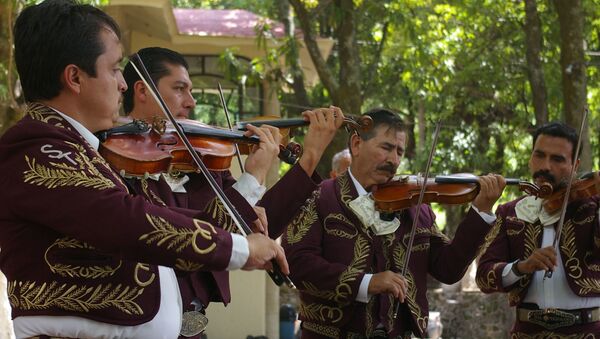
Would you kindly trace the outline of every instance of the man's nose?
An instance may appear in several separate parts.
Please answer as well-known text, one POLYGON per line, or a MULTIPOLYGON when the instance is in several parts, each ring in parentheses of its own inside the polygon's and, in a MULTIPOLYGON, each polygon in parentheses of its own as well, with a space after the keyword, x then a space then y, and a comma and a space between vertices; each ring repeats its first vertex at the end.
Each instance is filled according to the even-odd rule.
POLYGON ((127 84, 123 76, 122 72, 117 72, 119 73, 118 78, 118 90, 122 93, 124 93, 128 88, 127 84))
POLYGON ((196 103, 196 101, 192 94, 192 92, 190 91, 184 101, 184 107, 189 109, 193 109, 195 107, 196 103))

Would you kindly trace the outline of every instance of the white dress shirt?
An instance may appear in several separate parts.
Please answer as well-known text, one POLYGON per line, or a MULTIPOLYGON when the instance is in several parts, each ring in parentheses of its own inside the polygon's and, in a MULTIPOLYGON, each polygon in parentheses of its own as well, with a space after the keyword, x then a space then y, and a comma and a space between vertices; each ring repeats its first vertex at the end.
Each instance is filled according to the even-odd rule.
MULTIPOLYGON (((176 277, 173 268, 158 266, 160 279, 159 279, 161 295, 159 311, 151 321, 137 326, 123 326, 104 323, 80 317, 70 316, 23 316, 15 318, 13 322, 16 338, 26 338, 38 335, 42 335, 77 338, 177 338, 181 327, 182 303, 176 277)), ((232 270, 241 268, 247 262, 249 251, 247 240, 241 235, 231 234, 233 241, 232 255, 227 269, 232 270)), ((93 148, 97 149, 99 145, 98 138, 77 121, 67 115, 55 110, 73 126, 93 148)))

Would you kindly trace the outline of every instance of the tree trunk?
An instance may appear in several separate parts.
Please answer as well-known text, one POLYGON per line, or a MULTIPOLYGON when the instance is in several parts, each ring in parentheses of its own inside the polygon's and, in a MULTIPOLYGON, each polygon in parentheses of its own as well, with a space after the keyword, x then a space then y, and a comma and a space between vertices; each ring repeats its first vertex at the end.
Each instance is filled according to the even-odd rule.
MULTIPOLYGON (((299 63, 298 47, 297 42, 293 40, 293 44, 294 48, 285 56, 292 75, 292 83, 291 85, 294 91, 295 105, 302 107, 310 107, 310 101, 305 86, 303 72, 299 63)), ((281 0, 277 2, 278 18, 284 25, 286 34, 288 39, 295 39, 295 28, 290 6, 289 1, 285 0, 281 0)), ((303 108, 292 108, 294 116, 303 111, 303 108)))
MULTIPOLYGON (((564 114, 566 123, 579 130, 583 115, 583 111, 587 106, 586 98, 587 92, 586 85, 586 67, 584 53, 584 46, 583 27, 585 19, 581 0, 554 0, 554 4, 558 14, 560 29, 560 37, 561 55, 560 60, 562 76, 563 97, 564 105, 564 114)), ((591 148, 589 138, 589 130, 587 125, 581 136, 582 140, 581 152, 580 156, 581 162, 579 169, 581 171, 590 171, 592 166, 591 157, 591 148)))
MULTIPOLYGON (((329 5, 340 7, 336 8, 341 12, 337 28, 334 35, 337 40, 339 55, 339 71, 336 78, 334 71, 327 64, 320 52, 316 40, 317 36, 312 26, 316 16, 315 12, 309 12, 301 0, 288 0, 294 9, 304 35, 304 41, 322 83, 329 93, 332 103, 342 109, 345 114, 360 115, 362 108, 362 98, 359 51, 355 34, 356 27, 355 16, 356 9, 353 0, 343 0, 329 5)), ((329 173, 330 160, 334 153, 346 147, 348 137, 343 133, 338 133, 324 154, 317 168, 320 174, 329 173)), ((319 11, 325 10, 320 7, 319 11)))
POLYGON ((525 25, 524 25, 527 67, 527 71, 532 94, 533 103, 536 120, 536 125, 540 126, 548 122, 547 92, 540 55, 543 48, 543 40, 541 22, 537 11, 536 0, 524 0, 525 8, 525 25))
POLYGON ((7 89, 7 96, 4 98, 0 97, 0 135, 15 123, 22 115, 23 108, 17 102, 14 96, 14 89, 16 82, 15 70, 12 45, 13 45, 12 28, 17 10, 13 0, 4 1, 0 1, 0 41, 5 41, 6 43, 0 44, 0 64, 7 70, 5 74, 0 74, 0 80, 7 89))

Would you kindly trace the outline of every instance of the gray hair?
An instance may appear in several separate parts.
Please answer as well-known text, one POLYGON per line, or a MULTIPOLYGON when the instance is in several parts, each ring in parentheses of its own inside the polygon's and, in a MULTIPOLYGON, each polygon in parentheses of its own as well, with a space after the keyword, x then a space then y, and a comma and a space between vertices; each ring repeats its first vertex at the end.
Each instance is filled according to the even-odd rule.
POLYGON ((342 158, 351 156, 350 152, 348 148, 346 148, 341 151, 335 154, 332 158, 332 162, 331 167, 333 171, 338 172, 339 166, 339 164, 342 158))

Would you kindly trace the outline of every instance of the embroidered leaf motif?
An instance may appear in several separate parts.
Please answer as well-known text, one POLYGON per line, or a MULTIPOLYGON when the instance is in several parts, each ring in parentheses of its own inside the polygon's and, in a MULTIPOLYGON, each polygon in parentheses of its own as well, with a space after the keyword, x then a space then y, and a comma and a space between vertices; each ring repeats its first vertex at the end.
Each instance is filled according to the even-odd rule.
POLYGON ((193 272, 200 270, 200 269, 205 265, 197 263, 177 258, 175 268, 182 271, 193 272))
POLYGON ((159 247, 166 243, 167 249, 174 249, 178 253, 182 252, 186 247, 191 246, 196 253, 205 254, 212 252, 217 247, 213 241, 207 248, 203 249, 198 247, 195 241, 198 235, 207 240, 212 240, 212 234, 216 234, 216 231, 212 225, 206 222, 194 219, 195 230, 183 228, 179 229, 175 227, 166 220, 161 217, 146 214, 147 219, 155 230, 142 235, 139 240, 145 240, 147 245, 154 243, 159 247), (199 226, 202 224, 209 229, 204 229, 199 226))
POLYGON ((240 231, 227 211, 222 203, 219 198, 214 198, 206 207, 204 212, 205 212, 211 216, 211 218, 215 219, 220 226, 221 224, 223 229, 231 233, 240 233, 240 231))
POLYGON ((156 246, 161 246, 167 242, 167 249, 175 248, 175 251, 179 253, 192 244, 192 242, 194 231, 190 229, 177 229, 170 223, 163 218, 146 214, 148 220, 155 230, 141 236, 138 240, 146 240, 146 244, 151 244, 156 242, 156 246))
POLYGON ((310 229, 311 225, 317 221, 318 215, 316 209, 316 199, 319 197, 320 191, 318 190, 313 193, 313 195, 308 200, 306 205, 302 207, 300 213, 295 217, 287 228, 286 236, 286 240, 288 244, 294 244, 302 240, 302 239, 310 229))
POLYGON ((32 119, 53 125, 59 127, 65 128, 65 125, 62 123, 65 121, 63 117, 48 107, 38 103, 30 103, 27 107, 26 112, 32 119))
POLYGON ((143 289, 135 287, 122 286, 121 283, 113 287, 112 284, 103 285, 99 285, 95 287, 61 284, 55 281, 39 285, 35 282, 17 282, 13 281, 9 283, 9 297, 12 306, 23 310, 44 309, 54 307, 70 311, 84 312, 87 313, 91 310, 103 309, 112 307, 130 315, 140 315, 144 314, 143 310, 134 300, 143 293, 143 289))
POLYGON ((38 164, 35 158, 30 158, 25 154, 25 160, 29 168, 24 173, 24 182, 48 188, 67 187, 87 187, 102 190, 109 188, 115 187, 115 184, 110 180, 102 175, 85 153, 83 146, 74 143, 66 142, 76 149, 75 156, 75 161, 78 166, 70 166, 64 163, 56 163, 50 162, 49 166, 38 164))
POLYGON ((320 290, 313 284, 311 282, 303 281, 302 283, 304 287, 303 292, 313 296, 329 300, 333 300, 336 294, 332 291, 324 291, 320 290))
POLYGON ((496 238, 500 232, 502 221, 503 223, 502 218, 498 217, 494 225, 485 237, 484 242, 479 248, 477 251, 477 253, 476 257, 480 257, 483 253, 485 253, 491 244, 496 238))

